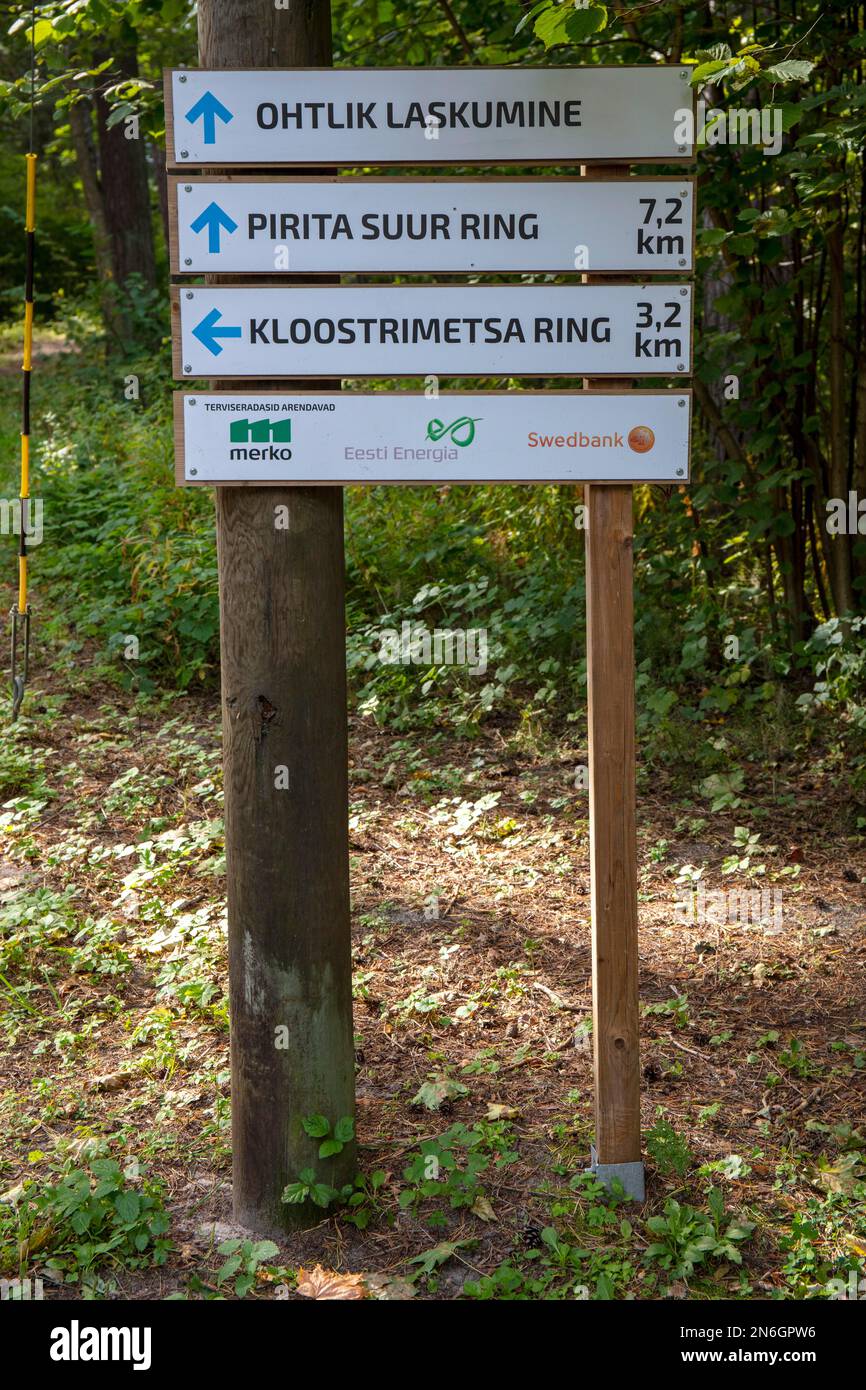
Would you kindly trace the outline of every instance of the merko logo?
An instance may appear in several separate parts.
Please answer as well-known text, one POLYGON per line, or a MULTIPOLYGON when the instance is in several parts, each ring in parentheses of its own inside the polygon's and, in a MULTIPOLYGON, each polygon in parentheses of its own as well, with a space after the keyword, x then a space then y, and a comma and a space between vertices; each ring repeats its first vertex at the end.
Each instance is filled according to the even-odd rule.
POLYGON ((292 458, 291 448, 273 446, 288 444, 291 440, 291 419, 272 421, 267 417, 254 420, 243 418, 230 422, 230 458, 234 460, 275 460, 286 461, 292 458))

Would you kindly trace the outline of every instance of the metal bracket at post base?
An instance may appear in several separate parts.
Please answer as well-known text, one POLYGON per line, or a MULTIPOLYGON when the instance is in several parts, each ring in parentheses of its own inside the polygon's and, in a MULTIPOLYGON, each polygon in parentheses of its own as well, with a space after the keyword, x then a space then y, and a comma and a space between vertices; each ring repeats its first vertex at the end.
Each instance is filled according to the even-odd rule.
POLYGON ((599 1163, 595 1145, 591 1144, 591 1158, 589 1171, 606 1187, 611 1190, 614 1181, 619 1180, 626 1195, 630 1198, 642 1203, 645 1198, 645 1173, 643 1160, 621 1163, 599 1163))

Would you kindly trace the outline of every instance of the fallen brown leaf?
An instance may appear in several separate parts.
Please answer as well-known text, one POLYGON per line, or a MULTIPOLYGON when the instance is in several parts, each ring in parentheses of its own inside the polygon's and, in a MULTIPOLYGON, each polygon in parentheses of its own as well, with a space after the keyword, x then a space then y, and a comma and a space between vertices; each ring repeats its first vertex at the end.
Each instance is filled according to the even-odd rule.
POLYGON ((334 1271, 327 1271, 318 1265, 308 1272, 301 1267, 298 1272, 297 1292, 305 1297, 322 1300, 347 1300, 364 1299, 367 1295, 367 1290, 364 1285, 364 1276, 360 1274, 341 1274, 334 1271))

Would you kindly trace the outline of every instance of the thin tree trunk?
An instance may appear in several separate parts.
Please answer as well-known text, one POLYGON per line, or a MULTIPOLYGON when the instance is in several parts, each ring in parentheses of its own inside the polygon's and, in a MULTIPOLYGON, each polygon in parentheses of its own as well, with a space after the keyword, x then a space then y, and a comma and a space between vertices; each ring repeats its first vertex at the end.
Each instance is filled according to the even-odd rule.
POLYGON ((160 217, 167 257, 169 241, 169 216, 165 149, 160 145, 154 144, 150 147, 153 161, 154 173, 160 217))
POLYGON ((147 288, 154 288, 156 283, 155 262, 145 140, 131 137, 123 120, 109 125, 111 110, 104 89, 119 80, 138 78, 138 62, 134 42, 114 48, 114 62, 108 78, 96 94, 97 133, 102 187, 104 191, 105 221, 110 243, 115 281, 123 292, 131 275, 139 275, 147 288))
POLYGON ((89 99, 85 98, 72 104, 69 109, 70 130, 86 206, 93 228, 94 254, 99 285, 101 310, 106 329, 112 337, 121 340, 124 335, 123 318, 119 307, 102 186, 99 175, 98 162, 92 122, 92 109, 89 99))
MULTIPOLYGON (((830 343, 829 358, 830 404, 829 441, 830 447, 829 497, 847 499, 848 487, 848 460, 846 419, 844 230, 841 199, 837 196, 832 199, 831 215, 835 213, 835 221, 827 237, 830 287, 830 343)), ((846 534, 838 534, 829 538, 829 573, 836 611, 840 616, 854 609, 852 581, 850 540, 846 534)))

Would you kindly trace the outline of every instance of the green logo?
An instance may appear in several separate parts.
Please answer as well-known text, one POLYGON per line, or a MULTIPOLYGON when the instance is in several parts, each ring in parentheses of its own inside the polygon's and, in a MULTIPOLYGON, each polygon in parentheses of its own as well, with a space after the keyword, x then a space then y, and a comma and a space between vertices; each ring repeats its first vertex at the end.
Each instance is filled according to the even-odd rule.
POLYGON ((445 425, 441 420, 435 418, 429 421, 427 427, 427 438, 433 442, 437 442, 448 435, 452 443, 459 447, 466 447, 472 443, 475 437, 475 426, 483 417, 471 417, 465 416, 457 419, 449 425, 445 425))
POLYGON ((230 423, 230 442, 235 443, 284 443, 291 442, 291 419, 272 421, 266 417, 256 420, 240 419, 230 423))

